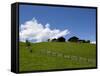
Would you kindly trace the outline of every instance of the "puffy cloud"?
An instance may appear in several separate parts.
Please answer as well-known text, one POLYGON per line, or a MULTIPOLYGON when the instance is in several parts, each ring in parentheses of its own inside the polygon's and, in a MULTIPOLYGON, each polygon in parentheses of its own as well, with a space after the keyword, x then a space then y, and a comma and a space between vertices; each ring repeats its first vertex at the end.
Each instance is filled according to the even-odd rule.
POLYGON ((69 34, 69 31, 66 29, 62 31, 59 29, 55 29, 51 30, 50 28, 50 24, 43 25, 39 23, 38 22, 35 18, 31 19, 33 20, 27 21, 23 24, 21 24, 19 30, 20 28, 19 36, 20 34, 20 41, 25 42, 26 40, 30 40, 32 42, 40 42, 47 41, 47 39, 51 39, 56 38, 63 36, 67 36, 65 35, 69 34))

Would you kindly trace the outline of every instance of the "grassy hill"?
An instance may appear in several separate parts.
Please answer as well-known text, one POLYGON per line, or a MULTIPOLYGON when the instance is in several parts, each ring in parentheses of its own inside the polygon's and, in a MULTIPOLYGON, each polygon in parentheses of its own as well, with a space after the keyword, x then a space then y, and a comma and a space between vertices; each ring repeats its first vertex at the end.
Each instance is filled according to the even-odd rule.
POLYGON ((81 68, 92 67, 96 67, 95 59, 96 57, 96 46, 95 44, 83 43, 76 43, 60 42, 47 42, 35 43, 31 43, 31 47, 29 48, 27 47, 25 43, 21 42, 19 44, 19 70, 22 71, 26 71, 43 70, 58 69, 62 69, 77 68, 81 68), (31 48, 32 52, 30 52, 30 50, 31 48))

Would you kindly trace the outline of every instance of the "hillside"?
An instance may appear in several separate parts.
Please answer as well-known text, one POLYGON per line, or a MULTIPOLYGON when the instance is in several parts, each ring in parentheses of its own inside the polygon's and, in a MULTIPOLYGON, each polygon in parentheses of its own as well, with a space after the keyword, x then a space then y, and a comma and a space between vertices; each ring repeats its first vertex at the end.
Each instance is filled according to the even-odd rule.
POLYGON ((26 71, 43 70, 58 69, 62 69, 77 68, 81 68, 92 67, 96 67, 95 59, 96 57, 96 46, 95 44, 83 43, 76 43, 60 42, 47 42, 35 43, 31 43, 31 48, 28 48, 25 43, 21 42, 19 44, 19 66, 20 64, 19 69, 21 71, 26 71), (31 52, 29 51, 32 50, 31 52))

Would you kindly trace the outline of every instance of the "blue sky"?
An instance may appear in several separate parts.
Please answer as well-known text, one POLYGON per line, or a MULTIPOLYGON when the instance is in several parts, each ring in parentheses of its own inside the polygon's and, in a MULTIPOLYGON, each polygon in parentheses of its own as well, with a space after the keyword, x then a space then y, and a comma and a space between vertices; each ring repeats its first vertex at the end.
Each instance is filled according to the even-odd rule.
POLYGON ((38 22, 44 25, 48 23, 52 26, 49 26, 52 28, 50 29, 56 28, 61 30, 68 29, 70 32, 71 33, 64 37, 67 39, 68 39, 73 36, 76 36, 80 38, 80 39, 84 39, 92 41, 96 41, 96 31, 95 33, 96 29, 96 9, 79 8, 63 7, 59 7, 43 6, 38 6, 34 5, 36 6, 30 5, 20 5, 19 14, 19 25, 23 24, 27 21, 31 20, 34 16, 38 21, 38 22))

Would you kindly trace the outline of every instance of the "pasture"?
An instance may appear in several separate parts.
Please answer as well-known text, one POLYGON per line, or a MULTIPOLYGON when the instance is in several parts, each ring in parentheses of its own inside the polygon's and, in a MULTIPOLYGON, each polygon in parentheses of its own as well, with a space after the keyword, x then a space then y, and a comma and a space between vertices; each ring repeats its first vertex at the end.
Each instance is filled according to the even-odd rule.
POLYGON ((21 71, 25 71, 44 70, 59 69, 63 69, 80 68, 85 68, 96 67, 96 46, 95 44, 83 43, 78 43, 62 42, 47 42, 35 43, 31 43, 31 47, 27 47, 26 45, 27 44, 23 42, 19 42, 19 69, 20 73, 21 71), (30 51, 31 49, 31 53, 30 51))

